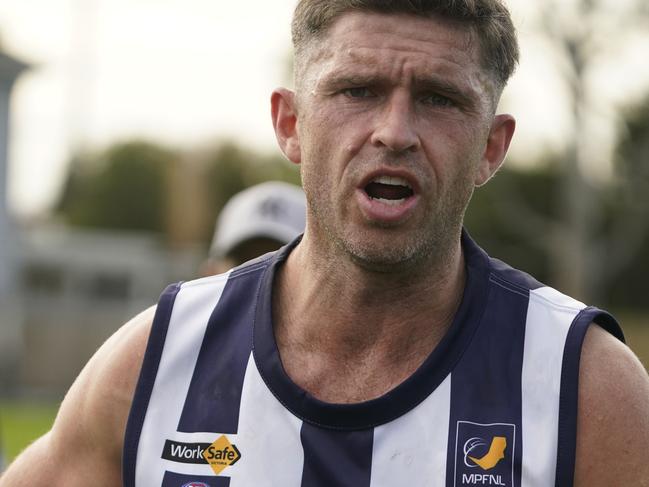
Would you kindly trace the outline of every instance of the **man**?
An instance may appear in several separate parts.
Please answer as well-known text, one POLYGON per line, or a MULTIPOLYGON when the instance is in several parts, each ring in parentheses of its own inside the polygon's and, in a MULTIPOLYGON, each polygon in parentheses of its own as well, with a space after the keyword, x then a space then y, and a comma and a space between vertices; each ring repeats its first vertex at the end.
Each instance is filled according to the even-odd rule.
POLYGON ((306 207, 304 192, 297 186, 279 181, 268 181, 248 188, 234 195, 226 204, 219 214, 208 257, 202 266, 201 275, 206 276, 221 273, 256 257, 278 249, 304 232, 306 207))
POLYGON ((307 201, 307 226, 302 238, 275 254, 247 264, 225 275, 169 287, 154 313, 148 310, 126 325, 98 351, 68 393, 52 431, 27 450, 9 471, 0 485, 119 485, 121 456, 125 486, 443 486, 600 487, 649 485, 649 385, 643 368, 622 342, 619 327, 607 313, 586 306, 485 255, 462 229, 463 214, 474 188, 487 182, 501 164, 514 131, 513 117, 494 114, 499 95, 517 60, 517 46, 509 15, 498 0, 437 1, 301 0, 292 23, 296 55, 296 92, 280 89, 272 94, 272 117, 280 147, 291 161, 300 164, 307 201))

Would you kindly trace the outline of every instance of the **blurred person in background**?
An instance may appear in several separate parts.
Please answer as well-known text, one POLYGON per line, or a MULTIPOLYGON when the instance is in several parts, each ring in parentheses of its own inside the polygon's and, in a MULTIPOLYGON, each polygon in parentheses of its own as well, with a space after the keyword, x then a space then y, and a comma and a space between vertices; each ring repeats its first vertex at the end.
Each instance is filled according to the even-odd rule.
POLYGON ((306 229, 301 239, 229 273, 169 286, 154 309, 142 312, 105 343, 73 383, 51 431, 26 450, 0 480, 0 485, 170 487, 196 486, 369 487, 407 486, 600 487, 649 485, 649 380, 641 364, 625 344, 618 322, 606 312, 584 304, 487 255, 463 229, 464 213, 475 189, 487 183, 503 162, 516 126, 513 116, 496 112, 500 96, 519 59, 516 33, 507 9, 500 0, 300 0, 293 16, 296 90, 276 89, 271 96, 272 119, 279 146, 290 161, 299 164, 307 203, 306 229))
POLYGON ((248 188, 234 195, 223 208, 217 220, 208 258, 201 267, 201 275, 206 276, 221 273, 261 255, 276 250, 290 242, 304 231, 306 215, 306 203, 304 193, 300 187, 280 181, 269 181, 248 188))

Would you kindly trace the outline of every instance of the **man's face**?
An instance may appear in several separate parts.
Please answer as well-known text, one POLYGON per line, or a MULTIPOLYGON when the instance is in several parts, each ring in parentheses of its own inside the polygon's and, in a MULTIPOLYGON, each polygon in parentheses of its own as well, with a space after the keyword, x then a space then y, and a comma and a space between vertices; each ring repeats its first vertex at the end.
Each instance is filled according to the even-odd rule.
POLYGON ((495 170, 502 159, 494 166, 485 156, 492 128, 495 87, 480 65, 477 45, 468 29, 446 21, 402 15, 387 15, 355 12, 345 14, 334 23, 324 37, 306 52, 307 59, 294 101, 297 120, 295 139, 300 153, 286 152, 290 159, 301 163, 303 184, 308 203, 307 235, 326 239, 368 268, 380 269, 396 265, 415 264, 440 253, 442 258, 458 238, 464 212, 476 184, 483 184, 495 170))

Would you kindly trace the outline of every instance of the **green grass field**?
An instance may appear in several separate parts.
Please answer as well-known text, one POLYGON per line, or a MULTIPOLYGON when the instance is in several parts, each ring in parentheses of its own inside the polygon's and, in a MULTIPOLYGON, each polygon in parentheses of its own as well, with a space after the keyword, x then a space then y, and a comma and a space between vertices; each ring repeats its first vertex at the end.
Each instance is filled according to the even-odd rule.
POLYGON ((40 403, 9 401, 0 403, 0 440, 5 461, 10 461, 34 440, 50 429, 58 408, 58 404, 52 403, 40 403))

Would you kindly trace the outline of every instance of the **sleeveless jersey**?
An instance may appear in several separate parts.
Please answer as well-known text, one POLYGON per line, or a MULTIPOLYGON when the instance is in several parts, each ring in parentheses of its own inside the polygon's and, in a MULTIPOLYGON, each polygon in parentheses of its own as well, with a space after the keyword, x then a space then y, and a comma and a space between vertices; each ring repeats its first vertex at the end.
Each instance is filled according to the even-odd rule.
POLYGON ((282 367, 272 328, 271 308, 273 276, 296 242, 225 274, 170 286, 163 294, 158 305, 128 423, 124 451, 124 486, 129 487, 396 487, 464 487, 489 486, 522 487, 572 487, 575 458, 578 379, 581 346, 589 323, 595 322, 623 341, 624 337, 615 320, 606 313, 576 301, 489 256, 464 234, 462 238, 467 272, 463 298, 454 320, 443 339, 411 377, 378 399, 352 404, 331 404, 320 401, 293 383, 282 367))

